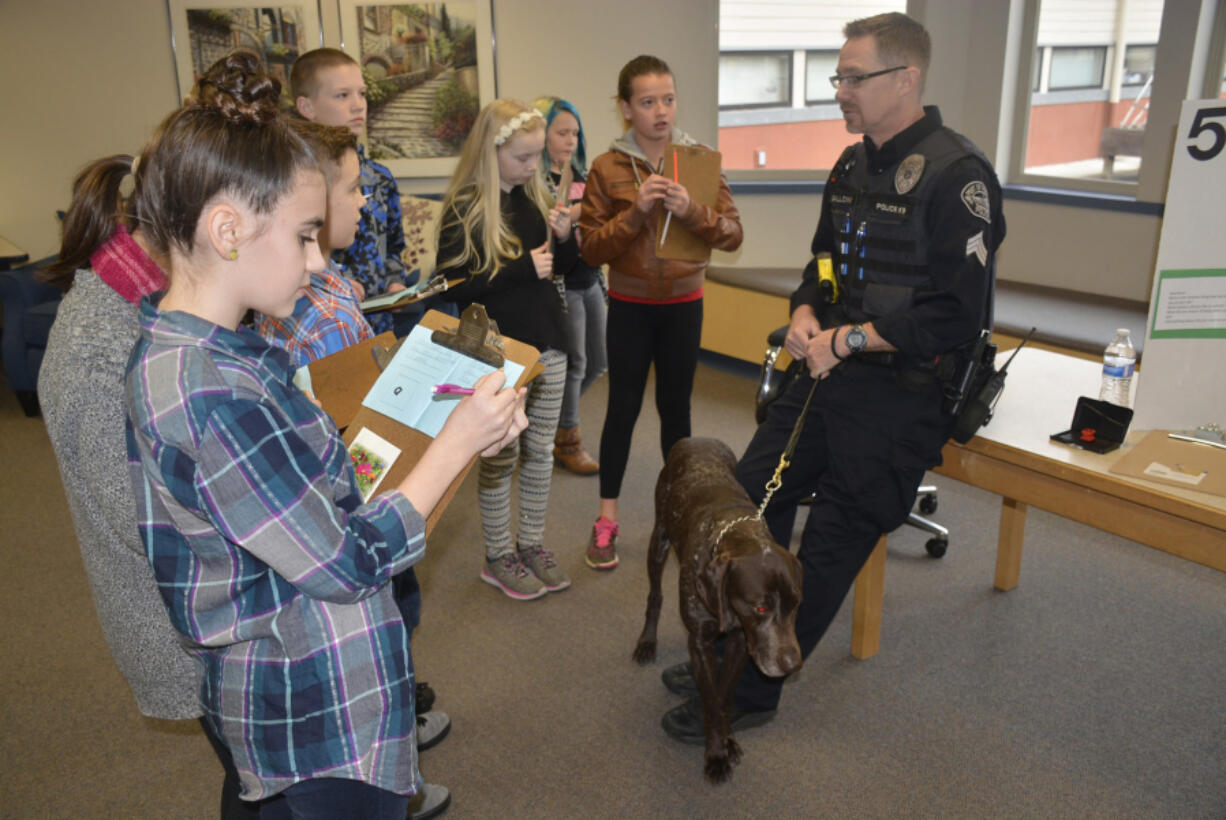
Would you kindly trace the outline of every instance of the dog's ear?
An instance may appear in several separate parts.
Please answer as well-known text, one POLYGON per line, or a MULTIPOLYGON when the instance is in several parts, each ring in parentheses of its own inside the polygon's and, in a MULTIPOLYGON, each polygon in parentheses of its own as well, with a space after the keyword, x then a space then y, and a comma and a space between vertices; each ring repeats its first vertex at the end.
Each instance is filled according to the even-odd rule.
POLYGON ((710 613, 716 617, 721 632, 728 632, 736 626, 736 620, 727 598, 727 581, 729 569, 733 559, 728 554, 719 554, 714 557, 697 576, 696 591, 700 600, 710 613))

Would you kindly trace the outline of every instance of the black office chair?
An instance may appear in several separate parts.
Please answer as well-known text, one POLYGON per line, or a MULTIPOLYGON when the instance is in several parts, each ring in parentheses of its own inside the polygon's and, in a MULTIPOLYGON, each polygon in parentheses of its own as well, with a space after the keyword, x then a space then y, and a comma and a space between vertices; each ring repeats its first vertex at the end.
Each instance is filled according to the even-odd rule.
MULTIPOLYGON (((786 325, 772 332, 768 337, 765 355, 761 370, 756 396, 756 419, 759 424, 765 420, 767 408, 803 371, 803 362, 794 361, 780 376, 775 365, 784 343, 788 329, 786 325)), ((918 512, 912 510, 905 524, 915 527, 933 536, 925 543, 926 552, 933 558, 942 558, 948 549, 949 530, 925 517, 934 513, 938 507, 938 488, 934 485, 921 485, 918 489, 918 512)), ((812 497, 801 503, 812 501, 812 497)))

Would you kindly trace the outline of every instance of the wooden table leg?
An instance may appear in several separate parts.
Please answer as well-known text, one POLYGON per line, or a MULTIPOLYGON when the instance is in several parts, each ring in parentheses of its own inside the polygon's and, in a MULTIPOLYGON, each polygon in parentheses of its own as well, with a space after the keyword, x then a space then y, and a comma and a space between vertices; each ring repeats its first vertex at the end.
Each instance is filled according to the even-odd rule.
POLYGON ((1016 587, 1019 581, 1025 523, 1028 504, 1005 497, 1002 502, 995 580, 995 588, 1006 592, 1016 587))
POLYGON ((853 656, 863 660, 871 657, 879 652, 880 644, 887 537, 883 534, 867 561, 857 576, 854 585, 852 651, 853 656))

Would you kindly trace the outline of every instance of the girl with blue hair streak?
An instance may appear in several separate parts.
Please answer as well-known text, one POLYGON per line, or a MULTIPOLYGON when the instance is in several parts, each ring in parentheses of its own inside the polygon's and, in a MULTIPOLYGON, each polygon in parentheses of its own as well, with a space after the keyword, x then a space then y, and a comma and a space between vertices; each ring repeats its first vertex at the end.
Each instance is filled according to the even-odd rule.
MULTIPOLYGON (((605 289, 600 269, 589 265, 579 256, 568 269, 554 271, 555 281, 563 286, 567 308, 568 366, 561 413, 555 439, 554 458, 565 468, 582 476, 598 473, 599 464, 583 447, 579 427, 579 403, 581 394, 607 369, 605 289)), ((587 170, 585 139, 578 111, 570 101, 553 97, 540 97, 533 105, 546 118, 547 136, 543 157, 547 180, 556 200, 570 202, 572 224, 577 224, 587 170), (569 191, 557 191, 563 170, 568 162, 571 168, 573 181, 569 191)))

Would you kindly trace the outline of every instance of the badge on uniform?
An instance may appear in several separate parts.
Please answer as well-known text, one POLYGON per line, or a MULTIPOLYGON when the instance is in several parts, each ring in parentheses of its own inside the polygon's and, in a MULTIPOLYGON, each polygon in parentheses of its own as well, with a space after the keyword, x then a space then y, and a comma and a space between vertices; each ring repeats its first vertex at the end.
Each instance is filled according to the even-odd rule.
POLYGON ((906 194, 918 184, 925 167, 925 158, 919 153, 907 156, 900 164, 896 172, 894 182, 897 193, 906 194))
POLYGON ((984 182, 978 180, 967 183, 961 191, 961 198, 971 214, 990 224, 990 207, 988 189, 984 182))

